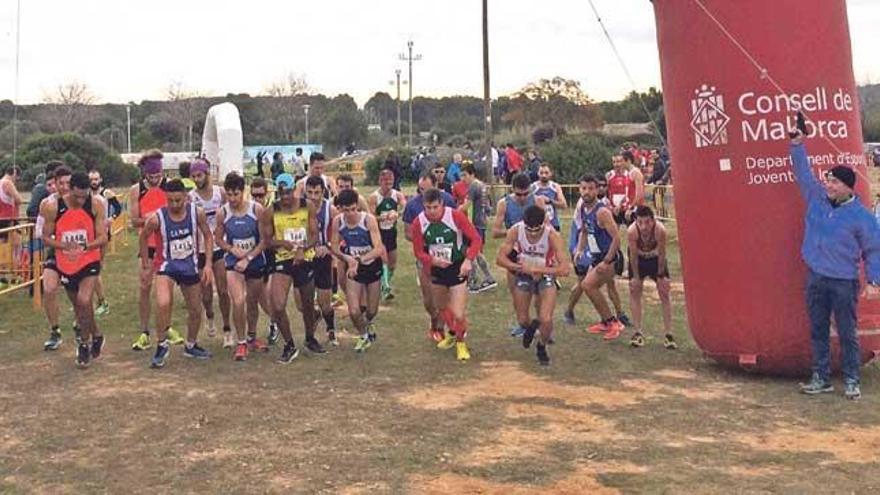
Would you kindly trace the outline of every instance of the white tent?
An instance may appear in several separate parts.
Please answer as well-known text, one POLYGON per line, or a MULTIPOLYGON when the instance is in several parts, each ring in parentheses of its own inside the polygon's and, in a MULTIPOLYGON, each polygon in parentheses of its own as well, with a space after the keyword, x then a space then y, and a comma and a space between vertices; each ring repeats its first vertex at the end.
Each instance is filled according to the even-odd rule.
POLYGON ((227 102, 213 106, 209 109, 206 118, 202 140, 202 152, 212 165, 212 173, 220 182, 230 172, 234 171, 243 175, 243 136, 239 112, 234 104, 227 102))

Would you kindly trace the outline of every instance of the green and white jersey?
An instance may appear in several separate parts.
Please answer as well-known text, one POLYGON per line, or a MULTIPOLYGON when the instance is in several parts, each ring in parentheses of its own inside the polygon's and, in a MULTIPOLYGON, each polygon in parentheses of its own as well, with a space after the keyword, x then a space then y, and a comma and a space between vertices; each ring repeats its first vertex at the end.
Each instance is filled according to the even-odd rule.
POLYGON ((461 231, 454 222, 453 215, 453 209, 445 206, 442 218, 437 222, 431 222, 423 211, 419 216, 418 219, 426 250, 431 256, 455 263, 463 261, 465 257, 464 239, 461 231))
POLYGON ((390 212, 398 212, 402 199, 402 192, 392 189, 387 197, 383 195, 380 190, 375 191, 373 195, 376 201, 376 209, 374 213, 378 221, 380 230, 390 230, 396 228, 397 219, 390 218, 390 212))

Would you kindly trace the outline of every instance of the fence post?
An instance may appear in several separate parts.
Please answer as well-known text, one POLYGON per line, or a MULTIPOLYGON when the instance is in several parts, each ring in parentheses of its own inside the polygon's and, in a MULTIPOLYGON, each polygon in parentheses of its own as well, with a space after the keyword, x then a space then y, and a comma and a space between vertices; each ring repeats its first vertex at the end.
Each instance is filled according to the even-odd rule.
POLYGON ((34 250, 31 257, 34 268, 33 273, 34 271, 33 303, 34 310, 42 310, 42 250, 34 250))

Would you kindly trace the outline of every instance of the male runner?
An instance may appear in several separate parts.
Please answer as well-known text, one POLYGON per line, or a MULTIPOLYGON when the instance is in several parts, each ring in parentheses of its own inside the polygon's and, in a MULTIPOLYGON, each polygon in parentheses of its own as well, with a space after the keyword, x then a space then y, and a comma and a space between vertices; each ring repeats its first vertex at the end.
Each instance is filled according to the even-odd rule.
MULTIPOLYGON (((57 299, 57 294, 60 287, 60 275, 55 258, 55 250, 46 243, 46 259, 44 263, 42 275, 43 299, 43 306, 50 329, 49 338, 44 342, 43 347, 45 351, 57 350, 63 342, 59 324, 59 311, 57 299)), ((48 205, 59 197, 67 195, 70 190, 70 179, 72 174, 71 170, 60 162, 50 162, 47 166, 48 173, 47 186, 51 194, 40 202, 39 209, 39 214, 36 220, 35 233, 42 238, 48 205)), ((74 333, 78 335, 78 325, 74 322, 74 333)))
POLYGON ((559 209, 566 209, 568 204, 560 185, 552 180, 553 174, 550 164, 546 162, 542 162, 538 169, 538 174, 539 180, 535 182, 531 185, 531 189, 534 194, 546 198, 545 207, 548 220, 554 229, 559 232, 561 228, 559 217, 557 213, 559 209))
MULTIPOLYGON (((368 203, 364 196, 360 194, 354 184, 354 180, 352 176, 348 174, 341 174, 335 178, 339 193, 345 190, 351 190, 358 193, 358 211, 366 212, 370 211, 368 203)), ((338 288, 341 288, 343 293, 345 292, 345 287, 347 279, 346 272, 346 266, 338 259, 334 258, 335 264, 335 268, 334 272, 336 277, 336 283, 334 284, 333 297, 341 306, 342 298, 338 292, 338 288)))
POLYGON ((665 227, 655 220, 653 212, 649 206, 638 206, 635 211, 635 222, 628 228, 627 237, 629 258, 630 300, 636 330, 630 342, 633 347, 644 347, 642 308, 642 297, 644 278, 651 278, 655 282, 661 304, 665 337, 664 346, 671 350, 677 349, 677 345, 671 333, 672 325, 670 290, 670 279, 666 256, 667 235, 665 227))
MULTIPOLYGON (((457 184, 463 184, 466 190, 458 208, 466 214, 477 230, 485 247, 486 223, 486 212, 484 208, 484 184, 477 179, 476 170, 472 164, 465 164, 461 170, 461 181, 457 184)), ((476 293, 485 291, 498 286, 481 250, 476 259, 477 270, 472 270, 468 280, 469 292, 476 293), (477 272, 482 272, 482 281, 477 284, 477 272)))
MULTIPOLYGON (((416 264, 417 282, 420 288, 424 307, 429 317, 429 325, 428 334, 436 343, 444 339, 444 324, 440 317, 436 304, 434 304, 430 273, 425 269, 420 260, 416 258, 416 264)), ((405 236, 408 241, 413 242, 411 224, 424 210, 424 198, 422 194, 427 190, 436 187, 436 178, 432 173, 427 173, 419 178, 417 194, 409 200, 403 214, 403 222, 405 226, 405 236)), ((441 200, 445 206, 455 208, 457 204, 454 198, 445 191, 441 191, 441 200)))
POLYGON ((333 266, 334 258, 330 250, 330 230, 332 221, 337 215, 337 211, 330 201, 324 198, 324 182, 318 177, 309 177, 306 182, 305 188, 307 200, 316 213, 317 233, 315 240, 315 254, 311 263, 313 277, 317 294, 317 300, 326 328, 329 343, 334 346, 339 346, 336 334, 335 312, 332 303, 332 290, 334 286, 334 273, 333 266))
POLYGON ((91 360, 100 357, 104 342, 104 338, 95 321, 93 299, 96 280, 101 268, 101 246, 107 243, 106 226, 106 213, 102 202, 91 196, 88 176, 84 173, 72 174, 70 181, 71 188, 69 193, 50 199, 44 211, 43 239, 48 246, 56 250, 56 265, 61 281, 73 306, 78 328, 76 366, 80 368, 87 368, 91 360))
MULTIPOLYGON (((230 321, 230 302, 225 271, 224 252, 212 241, 213 250, 209 255, 206 251, 207 242, 203 240, 199 245, 199 252, 200 262, 211 269, 213 276, 206 278, 201 288, 201 295, 207 322, 207 337, 213 337, 217 334, 214 321, 213 296, 216 287, 225 340, 224 347, 231 348, 233 343, 230 321)), ((212 237, 217 225, 217 214, 219 210, 226 202, 226 196, 223 188, 213 183, 213 179, 210 173, 210 164, 206 159, 196 158, 190 166, 190 173, 195 186, 189 193, 189 200, 204 211, 212 237)))
MULTIPOLYGON (((108 216, 106 224, 108 235, 108 244, 112 234, 112 223, 122 212, 122 207, 114 191, 103 186, 103 180, 100 171, 93 169, 88 172, 91 194, 104 201, 105 210, 108 216)), ((97 307, 95 311, 95 316, 102 316, 109 313, 109 305, 106 301, 102 279, 99 274, 95 289, 97 298, 97 307)), ((106 253, 106 244, 102 249, 102 260, 106 253)))
MULTIPOLYGON (((265 271, 263 277, 264 285, 260 305, 269 320, 267 336, 267 341, 268 345, 275 345, 279 338, 279 327, 272 317, 273 312, 269 290, 274 271, 275 260, 274 255, 274 250, 268 245, 264 251, 266 259, 265 271)), ((261 177, 257 177, 250 183, 250 195, 252 199, 266 210, 271 206, 267 182, 261 177)))
POLYGON ((350 318, 359 334, 354 350, 358 352, 365 352, 372 344, 376 337, 373 321, 377 314, 380 294, 379 283, 382 271, 382 259, 385 250, 381 240, 378 223, 374 216, 358 209, 358 193, 352 190, 344 190, 334 199, 339 213, 333 221, 332 251, 336 257, 345 263, 347 281, 345 285, 346 299, 350 318))
POLYGON ((187 312, 187 336, 184 351, 184 356, 202 360, 210 358, 211 354, 196 343, 201 324, 202 302, 201 285, 209 287, 214 270, 207 266, 205 257, 200 255, 198 247, 202 241, 205 245, 205 252, 212 252, 213 242, 205 211, 189 200, 190 196, 182 180, 177 178, 167 181, 164 187, 168 203, 147 219, 140 234, 139 241, 142 264, 152 263, 148 254, 150 238, 158 233, 160 238, 157 255, 158 267, 156 279, 156 306, 157 348, 149 366, 162 369, 170 355, 170 346, 165 334, 170 327, 174 284, 179 287, 183 295, 187 312))
POLYGON ((312 152, 309 158, 309 166, 307 176, 299 180, 296 184, 295 196, 305 198, 305 184, 308 177, 313 176, 321 178, 324 183, 325 189, 325 198, 330 199, 334 197, 338 194, 337 186, 337 182, 330 176, 325 175, 326 166, 325 161, 325 156, 319 152, 312 152))
MULTIPOLYGON (((159 209, 167 204, 167 199, 163 188, 165 181, 163 170, 163 154, 158 150, 148 150, 139 161, 139 166, 143 177, 141 181, 130 188, 129 195, 129 206, 131 226, 141 231, 148 217, 159 209)), ((145 350, 151 346, 149 324, 151 305, 151 293, 153 281, 155 277, 156 264, 140 262, 139 289, 139 315, 141 332, 132 345, 132 349, 138 351, 145 350)), ((152 261, 156 255, 159 241, 158 232, 154 234, 148 241, 147 257, 152 261)), ((175 329, 169 329, 166 333, 168 341, 173 345, 178 345, 184 343, 184 339, 175 329)))
POLYGON ((606 174, 606 178, 608 186, 608 196, 611 202, 611 208, 616 222, 620 225, 629 224, 632 220, 632 211, 637 206, 643 204, 644 192, 644 178, 640 170, 633 165, 634 159, 631 151, 613 154, 612 161, 613 169, 606 174))
POLYGON ((318 233, 316 214, 312 204, 303 199, 296 198, 294 194, 295 180, 290 174, 284 173, 275 178, 278 200, 266 209, 261 220, 265 224, 262 228, 270 234, 269 243, 274 253, 273 274, 270 280, 269 291, 271 298, 272 318, 276 323, 286 344, 277 362, 281 363, 290 363, 300 354, 293 340, 290 321, 286 309, 291 284, 298 293, 297 306, 302 315, 304 325, 306 346, 311 352, 320 353, 326 352, 315 338, 316 315, 313 302, 315 289, 311 262, 315 253, 314 246, 318 233))
POLYGON ((256 337, 256 327, 259 316, 259 304, 264 284, 263 278, 266 261, 264 253, 270 234, 259 220, 263 214, 263 207, 250 200, 244 200, 245 181, 243 177, 232 171, 225 177, 224 184, 227 200, 217 213, 217 223, 214 234, 216 242, 225 253, 226 275, 237 339, 237 343, 233 356, 235 361, 243 361, 247 359, 249 350, 268 352, 268 346, 256 337))
POLYGON ((567 276, 571 268, 561 237, 553 228, 545 223, 546 211, 537 205, 527 207, 524 213, 524 219, 509 229, 506 238, 499 249, 496 264, 516 274, 516 283, 513 300, 519 324, 525 329, 523 336, 523 347, 529 348, 534 338, 536 331, 540 329, 540 339, 537 345, 536 353, 539 363, 544 366, 549 365, 550 360, 546 347, 550 342, 553 329, 553 317, 558 289, 555 278, 567 276), (533 298, 537 299, 537 318, 532 319, 529 314, 533 298), (512 261, 510 255, 515 249, 518 254, 517 261, 512 261))
POLYGON ((399 212, 404 210, 406 205, 406 198, 404 194, 394 189, 394 173, 391 166, 386 165, 380 170, 378 180, 379 188, 370 195, 368 201, 369 209, 378 219, 382 243, 385 249, 385 257, 381 281, 381 295, 384 300, 391 300, 394 296, 392 290, 391 281, 397 262, 397 223, 399 212))
POLYGON ((588 332, 596 334, 604 333, 605 340, 613 340, 619 337, 625 326, 612 313, 604 296, 601 292, 601 288, 614 278, 614 265, 620 255, 619 248, 620 242, 618 228, 610 210, 599 203, 596 194, 597 178, 586 174, 578 181, 583 204, 579 213, 581 225, 575 259, 582 257, 588 251, 591 261, 591 268, 580 285, 590 299, 601 319, 599 323, 589 327, 588 332))
POLYGON ((482 240, 475 228, 464 213, 457 209, 443 205, 440 189, 431 188, 423 193, 424 203, 424 211, 412 222, 413 251, 431 277, 432 295, 440 317, 450 331, 445 338, 437 343, 437 347, 445 350, 455 346, 457 359, 462 362, 470 359, 469 349, 465 341, 467 330, 466 310, 468 293, 466 281, 472 268, 472 263, 481 249, 482 240))

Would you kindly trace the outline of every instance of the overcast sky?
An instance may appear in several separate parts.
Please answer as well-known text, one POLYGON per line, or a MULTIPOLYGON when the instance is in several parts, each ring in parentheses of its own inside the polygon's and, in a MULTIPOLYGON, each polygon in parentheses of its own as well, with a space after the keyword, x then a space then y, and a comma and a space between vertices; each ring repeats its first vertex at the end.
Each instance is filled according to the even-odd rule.
MULTIPOLYGON (((480 0, 271 0, 226 1, 218 0, 22 0, 19 102, 36 103, 60 84, 74 80, 85 83, 100 102, 121 102, 163 98, 165 88, 175 81, 192 90, 215 95, 243 92, 260 95, 271 82, 291 72, 304 74, 315 91, 327 94, 349 93, 362 105, 375 91, 395 92, 390 84, 396 68, 402 69, 406 79, 406 64, 397 60, 411 38, 423 59, 414 65, 415 94, 433 96, 461 94, 482 95, 481 8, 480 0)), ((556 75, 579 80, 588 94, 596 100, 617 99, 631 89, 585 0, 490 0, 490 34, 493 96, 509 94, 530 81, 556 75)), ((647 0, 594 0, 641 90, 660 83, 652 8, 647 0)), ((880 27, 880 0, 847 0, 857 81, 880 82, 880 57, 877 31, 880 27)), ((0 99, 14 99, 16 0, 1 0, 0 5, 0 99)))

